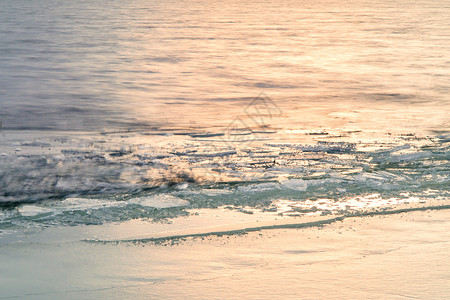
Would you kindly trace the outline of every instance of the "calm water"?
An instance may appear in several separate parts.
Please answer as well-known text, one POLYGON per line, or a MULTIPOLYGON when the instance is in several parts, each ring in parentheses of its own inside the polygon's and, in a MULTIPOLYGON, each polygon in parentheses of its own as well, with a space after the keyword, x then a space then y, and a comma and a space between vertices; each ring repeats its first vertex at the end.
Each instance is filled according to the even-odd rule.
POLYGON ((450 58, 450 6, 442 1, 327 1, 176 1, 46 1, 3 0, 0 4, 0 195, 0 234, 26 228, 119 222, 135 219, 159 220, 188 214, 195 209, 228 209, 242 215, 337 215, 375 209, 387 209, 399 204, 449 199, 450 58))

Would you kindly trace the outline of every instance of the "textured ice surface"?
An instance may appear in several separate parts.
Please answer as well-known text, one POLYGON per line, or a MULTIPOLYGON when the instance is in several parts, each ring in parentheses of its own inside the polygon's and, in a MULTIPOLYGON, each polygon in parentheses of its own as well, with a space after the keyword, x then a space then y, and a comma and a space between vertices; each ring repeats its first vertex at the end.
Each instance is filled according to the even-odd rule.
POLYGON ((245 146, 207 141, 183 136, 177 138, 160 136, 158 144, 141 132, 126 137, 115 134, 107 134, 100 140, 98 136, 64 137, 51 136, 31 139, 26 135, 24 143, 19 136, 2 141, 5 152, 0 158, 0 201, 4 207, 0 219, 0 228, 39 226, 51 226, 59 224, 94 224, 143 218, 158 220, 185 215, 189 209, 230 207, 238 213, 250 213, 255 211, 296 216, 352 213, 363 210, 384 208, 415 201, 407 199, 447 199, 449 192, 449 144, 443 137, 391 137, 385 142, 362 141, 354 143, 321 140, 310 144, 290 143, 268 143, 261 141, 245 146), (17 144, 21 144, 21 150, 17 151, 17 144))
POLYGON ((171 195, 163 194, 151 195, 153 196, 134 198, 129 200, 128 203, 157 208, 163 208, 178 207, 189 206, 189 201, 181 199, 177 197, 171 195))

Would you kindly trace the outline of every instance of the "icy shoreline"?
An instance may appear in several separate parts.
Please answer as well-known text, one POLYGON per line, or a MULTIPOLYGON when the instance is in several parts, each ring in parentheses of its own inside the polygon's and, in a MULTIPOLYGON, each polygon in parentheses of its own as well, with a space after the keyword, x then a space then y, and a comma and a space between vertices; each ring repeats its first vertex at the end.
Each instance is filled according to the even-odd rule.
POLYGON ((25 243, 0 246, 0 258, 2 269, 0 276, 1 298, 57 299, 63 295, 67 299, 83 298, 120 299, 140 296, 168 299, 183 298, 202 299, 218 295, 222 298, 270 299, 274 297, 312 299, 324 297, 331 299, 355 298, 362 299, 397 299, 406 297, 444 299, 450 294, 450 273, 448 251, 450 244, 450 209, 437 210, 420 210, 388 215, 378 215, 345 219, 325 226, 293 229, 279 229, 249 232, 245 235, 207 236, 185 239, 176 243, 163 244, 147 243, 117 243, 113 244, 79 242, 25 243))

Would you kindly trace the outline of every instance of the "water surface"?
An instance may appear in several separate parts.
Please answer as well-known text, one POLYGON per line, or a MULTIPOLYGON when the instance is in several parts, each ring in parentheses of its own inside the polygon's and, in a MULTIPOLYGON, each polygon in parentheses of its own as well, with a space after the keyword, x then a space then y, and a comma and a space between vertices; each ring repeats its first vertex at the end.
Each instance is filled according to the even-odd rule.
POLYGON ((199 210, 231 211, 240 216, 320 216, 350 214, 436 200, 447 201, 449 196, 450 37, 449 6, 441 1, 353 1, 349 3, 334 1, 226 1, 44 1, 4 0, 0 5, 0 174, 0 235, 25 229, 127 222, 132 219, 159 221, 190 215, 199 210))

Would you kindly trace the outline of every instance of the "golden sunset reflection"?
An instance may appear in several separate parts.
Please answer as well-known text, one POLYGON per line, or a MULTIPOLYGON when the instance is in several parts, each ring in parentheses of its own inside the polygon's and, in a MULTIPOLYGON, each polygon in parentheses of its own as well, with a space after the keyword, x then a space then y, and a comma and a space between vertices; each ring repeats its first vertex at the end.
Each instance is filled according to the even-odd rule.
POLYGON ((450 295, 449 242, 450 58, 449 4, 436 0, 399 1, 275 0, 242 1, 238 0, 100 0, 42 1, 0 0, 0 298, 85 299, 380 299, 394 298, 445 299, 450 295))

